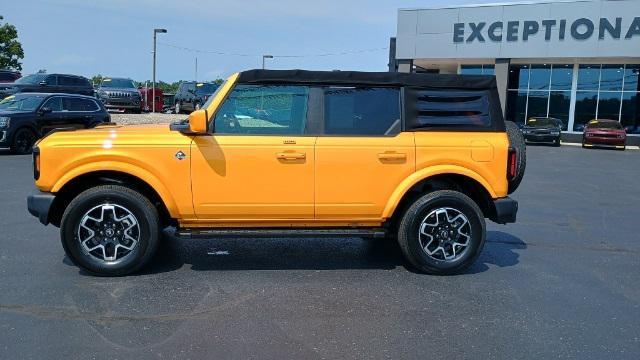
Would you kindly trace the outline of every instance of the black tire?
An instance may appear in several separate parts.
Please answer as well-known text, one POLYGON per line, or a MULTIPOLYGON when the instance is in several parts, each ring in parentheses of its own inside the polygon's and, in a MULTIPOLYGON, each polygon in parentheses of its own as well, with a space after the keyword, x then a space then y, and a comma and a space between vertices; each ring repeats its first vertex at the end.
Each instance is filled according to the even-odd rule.
POLYGON ((558 147, 562 146, 561 145, 561 139, 559 136, 554 142, 553 146, 558 147))
POLYGON ((11 152, 15 154, 20 154, 22 155, 27 154, 31 154, 33 150, 33 146, 37 140, 37 136, 33 131, 28 128, 21 128, 16 131, 13 138, 10 148, 11 152))
POLYGON ((474 201, 467 196, 459 192, 447 190, 440 190, 424 195, 412 204, 402 217, 398 230, 398 242, 405 257, 411 265, 421 272, 437 275, 448 275, 458 273, 471 265, 478 257, 484 245, 486 234, 485 219, 480 209, 474 201), (465 216, 468 220, 470 235, 467 246, 459 257, 449 260, 435 258, 427 254, 422 245, 418 234, 422 223, 432 211, 441 208, 447 208, 454 209, 465 216))
POLYGON ((524 176, 526 168, 526 145, 522 133, 516 124, 510 121, 505 121, 505 125, 509 141, 511 147, 515 149, 517 154, 517 173, 515 177, 508 182, 508 193, 510 194, 516 191, 520 184, 524 176))
POLYGON ((96 275, 103 276, 122 276, 135 272, 147 264, 157 250, 160 233, 159 218, 157 210, 145 196, 135 191, 125 187, 116 185, 104 185, 88 189, 74 198, 64 212, 60 228, 62 245, 68 257, 77 265, 96 275), (84 250, 78 238, 80 224, 84 216, 101 204, 118 205, 129 211, 138 222, 138 244, 123 257, 114 261, 108 261, 100 259, 84 250))

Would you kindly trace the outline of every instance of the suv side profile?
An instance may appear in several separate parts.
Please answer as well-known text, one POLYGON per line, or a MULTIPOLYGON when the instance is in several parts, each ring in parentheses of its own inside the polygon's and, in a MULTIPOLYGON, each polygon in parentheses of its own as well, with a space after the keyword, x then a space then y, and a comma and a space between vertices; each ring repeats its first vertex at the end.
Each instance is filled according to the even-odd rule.
POLYGON ((199 82, 193 82, 184 82, 180 83, 178 90, 175 95, 174 104, 174 110, 176 114, 187 112, 188 113, 200 109, 201 107, 216 90, 219 86, 215 83, 199 82))
POLYGON ((55 133, 41 140, 34 149, 34 175, 39 192, 28 197, 28 211, 43 223, 60 226, 62 245, 73 263, 96 274, 114 276, 132 273, 148 263, 159 245, 160 228, 175 226, 177 236, 353 236, 396 239, 409 263, 419 271, 432 274, 459 273, 474 262, 483 247, 486 235, 485 218, 502 224, 515 222, 518 204, 508 196, 520 185, 526 164, 524 140, 516 125, 503 120, 494 77, 422 74, 251 70, 232 75, 188 120, 172 124, 141 127, 106 126, 91 130, 55 133))
POLYGON ((77 129, 92 128, 103 123, 110 121, 110 116, 96 98, 72 94, 21 93, 4 98, 0 103, 0 148, 9 147, 14 154, 31 154, 33 146, 37 139, 56 129, 77 129))
POLYGON ((88 96, 94 96, 95 92, 90 82, 87 78, 81 76, 65 74, 56 74, 36 73, 19 78, 5 90, 5 95, 10 95, 18 93, 30 92, 49 93, 59 93, 76 94, 88 96))

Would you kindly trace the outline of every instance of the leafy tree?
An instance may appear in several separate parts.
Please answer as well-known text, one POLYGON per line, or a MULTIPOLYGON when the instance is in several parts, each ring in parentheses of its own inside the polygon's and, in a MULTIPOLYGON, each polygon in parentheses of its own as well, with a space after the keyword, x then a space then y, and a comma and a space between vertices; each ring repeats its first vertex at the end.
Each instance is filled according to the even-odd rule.
MULTIPOLYGON (((24 58, 24 52, 20 43, 17 39, 18 35, 15 26, 5 23, 4 25, 0 25, 0 68, 5 68, 14 69, 20 71, 22 68, 20 60, 24 58)), ((0 14, 0 23, 4 19, 0 14)))

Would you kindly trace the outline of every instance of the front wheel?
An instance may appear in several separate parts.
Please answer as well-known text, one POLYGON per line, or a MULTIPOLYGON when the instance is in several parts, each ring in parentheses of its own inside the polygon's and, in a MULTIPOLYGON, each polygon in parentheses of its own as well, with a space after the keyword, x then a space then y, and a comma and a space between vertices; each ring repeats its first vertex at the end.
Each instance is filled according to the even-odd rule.
POLYGON ((418 270, 429 274, 444 275, 455 274, 469 267, 476 259, 484 246, 486 230, 484 216, 475 202, 465 195, 459 192, 447 190, 431 192, 416 200, 403 216, 398 229, 398 242, 406 259, 418 270))
POLYGON ((89 189, 74 198, 64 212, 60 229, 62 243, 68 257, 77 265, 95 274, 103 276, 117 276, 126 275, 136 271, 146 264, 156 251, 160 231, 159 226, 158 212, 148 199, 141 194, 126 187, 113 185, 105 185, 89 189))
POLYGON ((36 136, 34 132, 27 128, 20 128, 15 134, 12 143, 10 147, 12 153, 17 154, 30 154, 36 141, 36 136))

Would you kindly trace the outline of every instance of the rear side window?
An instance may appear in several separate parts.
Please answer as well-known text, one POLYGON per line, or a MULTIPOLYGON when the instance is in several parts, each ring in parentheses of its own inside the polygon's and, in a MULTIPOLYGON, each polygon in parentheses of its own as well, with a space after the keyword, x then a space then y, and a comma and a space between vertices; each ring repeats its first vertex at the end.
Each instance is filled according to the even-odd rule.
POLYGON ((88 99, 78 98, 73 98, 63 98, 63 109, 66 111, 98 111, 98 105, 93 101, 88 99))
POLYGON ((490 92, 482 90, 410 90, 408 94, 408 108, 407 125, 408 129, 451 128, 474 129, 491 127, 490 100, 490 92))
POLYGON ((331 87, 324 90, 324 134, 328 135, 367 136, 393 136, 398 134, 401 130, 400 99, 400 90, 396 88, 370 87, 331 87))

